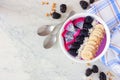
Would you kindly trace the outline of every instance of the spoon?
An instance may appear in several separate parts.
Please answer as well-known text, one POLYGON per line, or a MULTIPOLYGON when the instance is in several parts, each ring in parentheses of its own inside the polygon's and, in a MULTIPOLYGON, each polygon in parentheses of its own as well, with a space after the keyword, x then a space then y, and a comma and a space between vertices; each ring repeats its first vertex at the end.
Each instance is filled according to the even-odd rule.
MULTIPOLYGON (((64 22, 62 22, 57 25, 44 25, 39 28, 37 32, 38 35, 41 36, 45 36, 51 33, 56 26, 58 26, 64 22)), ((73 14, 74 11, 69 12, 71 13, 72 12, 73 14)), ((68 18, 68 17, 67 16, 67 18, 68 18)))
POLYGON ((44 25, 42 26, 38 29, 37 34, 40 36, 45 36, 51 33, 55 27, 55 25, 44 25))
MULTIPOLYGON (((57 40, 57 36, 58 38, 57 34, 59 31, 61 27, 60 25, 61 23, 57 25, 58 26, 54 28, 51 34, 48 35, 45 39, 43 45, 45 49, 51 48, 56 42, 57 40)), ((75 12, 73 11, 71 11, 66 19, 67 19, 71 16, 75 14, 75 12)), ((64 23, 64 22, 65 21, 61 22, 64 23)))

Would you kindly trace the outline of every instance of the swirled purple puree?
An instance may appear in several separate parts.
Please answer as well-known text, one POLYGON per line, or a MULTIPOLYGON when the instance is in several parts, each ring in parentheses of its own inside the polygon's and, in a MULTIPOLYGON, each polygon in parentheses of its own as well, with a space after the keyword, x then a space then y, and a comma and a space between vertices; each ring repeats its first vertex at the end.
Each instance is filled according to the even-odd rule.
POLYGON ((98 50, 96 54, 96 57, 99 56, 104 49, 106 44, 107 38, 106 39, 106 35, 105 33, 103 40, 102 40, 98 50))

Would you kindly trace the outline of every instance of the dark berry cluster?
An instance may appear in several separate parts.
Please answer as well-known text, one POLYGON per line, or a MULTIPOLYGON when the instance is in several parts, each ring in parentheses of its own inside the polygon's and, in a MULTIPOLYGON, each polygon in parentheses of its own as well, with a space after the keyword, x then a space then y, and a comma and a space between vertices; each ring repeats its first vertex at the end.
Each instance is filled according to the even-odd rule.
POLYGON ((91 16, 87 16, 84 21, 83 28, 86 29, 91 29, 93 27, 92 24, 93 20, 94 20, 91 16))
POLYGON ((88 68, 85 73, 86 76, 89 76, 93 73, 97 73, 99 70, 97 66, 95 65, 93 65, 92 69, 88 68))
MULTIPOLYGON (((81 29, 80 33, 76 38, 75 42, 72 44, 70 49, 69 52, 72 56, 76 57, 78 55, 77 50, 80 48, 84 41, 85 37, 89 37, 90 33, 89 34, 89 29, 93 27, 92 24, 92 23, 94 19, 90 16, 86 16, 84 21, 83 28, 84 29, 81 29)), ((78 27, 74 27, 77 29, 78 29, 78 27)))
MULTIPOLYGON (((93 73, 98 73, 99 70, 97 65, 93 65, 91 70, 91 68, 86 69, 85 75, 88 77, 89 76, 93 73)), ((100 72, 99 76, 99 80, 107 80, 107 77, 105 73, 104 72, 100 72)))
POLYGON ((75 46, 72 46, 75 48, 71 48, 69 51, 70 54, 75 57, 76 56, 79 54, 76 52, 77 50, 75 46))
MULTIPOLYGON (((53 12, 52 17, 54 19, 60 19, 61 18, 61 14, 57 12, 53 12)), ((65 13, 67 9, 67 5, 65 4, 61 4, 60 7, 60 11, 63 13, 65 13)))
POLYGON ((91 4, 95 2, 95 0, 89 0, 89 4, 87 1, 83 0, 81 0, 80 3, 80 4, 83 9, 87 9, 90 3, 91 4))
POLYGON ((80 47, 82 43, 83 45, 84 37, 83 35, 80 35, 76 37, 76 40, 72 45, 69 51, 70 54, 75 57, 76 56, 78 55, 77 51, 80 47))
POLYGON ((73 43, 69 51, 69 53, 73 56, 77 56, 78 55, 77 50, 80 48, 84 41, 85 37, 89 37, 89 31, 85 29, 82 29, 80 32, 80 33, 76 38, 75 42, 73 43))

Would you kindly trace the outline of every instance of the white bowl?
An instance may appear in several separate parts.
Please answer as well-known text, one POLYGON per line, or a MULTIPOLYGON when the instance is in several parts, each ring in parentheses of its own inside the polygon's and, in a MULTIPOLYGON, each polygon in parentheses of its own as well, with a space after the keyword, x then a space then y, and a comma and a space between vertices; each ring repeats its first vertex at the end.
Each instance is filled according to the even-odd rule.
POLYGON ((62 50, 67 57, 72 60, 76 62, 83 63, 90 63, 95 61, 101 58, 106 52, 109 46, 110 42, 110 32, 107 25, 105 23, 102 19, 97 16, 93 14, 87 13, 78 13, 80 14, 76 14, 67 19, 63 25, 60 31, 59 38, 59 42, 62 50), (71 56, 65 48, 64 45, 64 41, 62 35, 61 35, 64 29, 64 27, 68 21, 76 19, 80 17, 87 17, 85 16, 90 16, 97 20, 99 22, 104 26, 106 34, 106 40, 107 38, 106 43, 106 44, 104 49, 99 56, 95 57, 94 59, 90 60, 89 61, 76 59, 75 57, 71 56))

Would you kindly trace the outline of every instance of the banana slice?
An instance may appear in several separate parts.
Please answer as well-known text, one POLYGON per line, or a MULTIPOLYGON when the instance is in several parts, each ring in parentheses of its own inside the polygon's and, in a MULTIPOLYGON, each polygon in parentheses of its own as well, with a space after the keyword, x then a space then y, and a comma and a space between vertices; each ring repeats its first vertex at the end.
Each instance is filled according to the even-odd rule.
POLYGON ((81 54, 82 58, 86 60, 92 60, 94 57, 93 53, 89 51, 83 51, 81 54))
POLYGON ((99 46, 97 42, 95 41, 89 41, 88 40, 87 45, 91 45, 97 47, 98 49, 99 46))
POLYGON ((105 31, 99 28, 95 28, 97 32, 98 31, 102 33, 106 32, 105 31))
POLYGON ((99 33, 101 32, 96 31, 90 35, 92 36, 96 36, 98 38, 103 38, 103 34, 99 33))
POLYGON ((98 28, 103 30, 104 32, 104 28, 102 24, 98 24, 94 27, 97 29, 98 28))
POLYGON ((93 35, 90 35, 89 40, 90 41, 97 41, 98 39, 98 37, 93 35))

